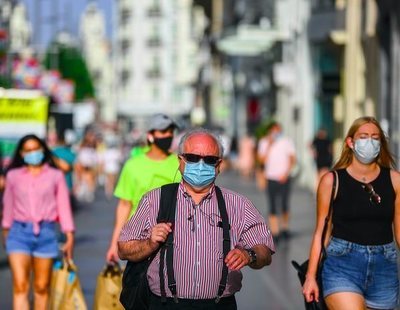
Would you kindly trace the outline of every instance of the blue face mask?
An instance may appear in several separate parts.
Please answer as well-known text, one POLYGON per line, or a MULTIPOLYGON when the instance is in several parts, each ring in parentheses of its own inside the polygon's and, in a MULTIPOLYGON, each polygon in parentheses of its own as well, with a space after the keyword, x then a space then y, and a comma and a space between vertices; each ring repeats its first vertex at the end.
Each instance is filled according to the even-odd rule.
POLYGON ((40 150, 36 151, 30 152, 24 155, 23 159, 26 164, 36 166, 41 164, 44 158, 44 154, 43 151, 40 150))
POLYGON ((183 175, 183 179, 192 186, 197 188, 201 188, 209 185, 215 180, 216 174, 215 167, 204 163, 201 159, 198 163, 185 162, 185 167, 183 175))
POLYGON ((368 164, 372 163, 380 153, 380 142, 381 141, 369 138, 367 139, 359 139, 355 140, 354 145, 354 152, 356 157, 361 163, 368 164))

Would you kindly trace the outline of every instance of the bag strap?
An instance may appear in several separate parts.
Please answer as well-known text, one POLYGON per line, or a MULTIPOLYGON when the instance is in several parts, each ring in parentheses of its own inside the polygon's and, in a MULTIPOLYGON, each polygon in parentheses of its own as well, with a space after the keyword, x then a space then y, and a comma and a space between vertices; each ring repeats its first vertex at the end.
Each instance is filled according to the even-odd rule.
POLYGON ((325 242, 326 237, 329 225, 329 222, 332 215, 333 209, 333 202, 335 197, 337 185, 337 181, 338 175, 336 171, 332 169, 333 179, 332 191, 331 194, 329 208, 328 213, 325 219, 324 226, 321 238, 321 250, 319 260, 324 256, 326 255, 325 242))
MULTIPOLYGON (((167 252, 167 264, 168 286, 171 292, 176 300, 176 283, 174 278, 173 267, 173 233, 170 233, 167 238, 166 242, 161 246, 160 255, 159 275, 160 281, 160 287, 162 302, 166 302, 166 297, 165 284, 164 273, 165 255, 167 252)), ((174 226, 175 220, 177 193, 179 187, 179 183, 171 183, 173 184, 168 184, 161 187, 160 203, 159 212, 157 220, 158 223, 163 222, 170 222, 174 226)))
POLYGON ((218 293, 215 302, 218 303, 226 287, 228 272, 228 267, 224 262, 227 255, 230 249, 230 235, 229 233, 230 227, 225 201, 223 197, 222 192, 220 188, 216 186, 215 188, 218 202, 218 206, 222 221, 223 237, 223 264, 222 273, 219 285, 218 293))

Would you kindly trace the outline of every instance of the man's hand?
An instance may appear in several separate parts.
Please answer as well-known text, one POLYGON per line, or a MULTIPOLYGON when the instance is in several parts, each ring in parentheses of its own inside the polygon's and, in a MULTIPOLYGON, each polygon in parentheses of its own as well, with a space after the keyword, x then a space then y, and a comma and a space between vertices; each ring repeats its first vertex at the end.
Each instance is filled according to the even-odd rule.
POLYGON ((160 243, 161 243, 165 242, 168 236, 172 231, 172 223, 158 223, 152 228, 151 233, 150 239, 149 241, 151 246, 152 244, 157 244, 157 248, 160 243))
POLYGON ((118 244, 118 253, 120 258, 137 262, 141 261, 149 256, 160 247, 161 244, 165 242, 168 236, 172 231, 172 223, 159 223, 151 229, 150 239, 141 240, 119 241, 118 244))
POLYGON ((235 248, 228 253, 225 259, 225 262, 230 270, 239 270, 250 263, 250 257, 247 251, 243 249, 237 248, 235 248))

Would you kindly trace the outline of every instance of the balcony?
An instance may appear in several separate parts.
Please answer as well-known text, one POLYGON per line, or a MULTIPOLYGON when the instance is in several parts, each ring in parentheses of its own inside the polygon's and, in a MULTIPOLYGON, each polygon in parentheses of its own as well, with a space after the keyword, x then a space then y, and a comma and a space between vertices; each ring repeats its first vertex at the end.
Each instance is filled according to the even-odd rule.
POLYGON ((119 77, 120 82, 124 87, 127 84, 130 78, 131 74, 129 70, 125 69, 121 70, 119 77))
POLYGON ((153 37, 147 40, 147 46, 151 48, 157 47, 161 47, 162 43, 160 37, 153 37))
POLYGON ((162 16, 162 14, 161 7, 157 5, 155 6, 153 6, 149 8, 147 12, 147 16, 151 18, 157 18, 162 16))
POLYGON ((120 49, 121 54, 126 54, 128 51, 131 45, 131 41, 128 39, 122 39, 119 44, 120 48, 120 49))
POLYGON ((119 19, 119 24, 120 26, 124 26, 128 24, 131 18, 132 14, 132 10, 131 10, 127 8, 124 8, 120 10, 119 19))
POLYGON ((147 78, 152 79, 157 79, 161 77, 161 70, 159 68, 155 67, 150 69, 149 69, 146 74, 147 78))

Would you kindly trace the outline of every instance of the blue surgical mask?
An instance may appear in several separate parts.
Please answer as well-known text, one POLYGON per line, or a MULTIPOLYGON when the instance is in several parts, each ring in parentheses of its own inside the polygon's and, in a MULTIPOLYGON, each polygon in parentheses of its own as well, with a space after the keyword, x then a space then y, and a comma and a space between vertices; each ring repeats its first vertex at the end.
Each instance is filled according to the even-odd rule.
POLYGON ((23 156, 23 159, 26 164, 36 166, 41 164, 44 158, 44 154, 43 151, 39 150, 38 151, 34 151, 27 153, 23 156))
POLYGON ((380 142, 381 141, 370 138, 366 139, 359 139, 355 140, 354 145, 354 153, 356 157, 361 163, 368 164, 372 163, 378 155, 380 151, 380 142))
POLYGON ((204 163, 201 159, 198 163, 185 162, 185 167, 183 175, 183 179, 192 186, 197 188, 201 188, 210 185, 215 179, 216 175, 215 166, 209 165, 204 163))

